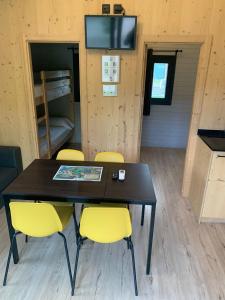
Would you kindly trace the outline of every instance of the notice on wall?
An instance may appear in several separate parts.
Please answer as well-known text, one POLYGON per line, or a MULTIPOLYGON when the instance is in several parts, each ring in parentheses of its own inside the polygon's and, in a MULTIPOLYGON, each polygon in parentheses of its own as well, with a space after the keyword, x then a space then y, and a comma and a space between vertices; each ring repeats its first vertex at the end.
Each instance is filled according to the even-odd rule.
POLYGON ((115 96, 113 97, 117 96, 117 85, 113 85, 109 84, 111 85, 103 85, 103 96, 111 97, 115 96))
POLYGON ((103 55, 102 58, 102 82, 108 83, 112 82, 117 83, 119 82, 120 66, 120 56, 103 55))

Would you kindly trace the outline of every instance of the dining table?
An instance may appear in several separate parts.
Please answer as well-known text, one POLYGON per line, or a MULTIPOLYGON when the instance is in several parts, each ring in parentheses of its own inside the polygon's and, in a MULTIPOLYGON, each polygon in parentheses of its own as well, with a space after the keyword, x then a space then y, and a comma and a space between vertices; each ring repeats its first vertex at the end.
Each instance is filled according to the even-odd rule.
MULTIPOLYGON (((46 159, 35 159, 14 181, 10 183, 2 193, 5 209, 9 235, 11 243, 15 231, 12 225, 9 205, 10 201, 15 201, 19 200, 28 201, 54 201, 78 203, 86 204, 91 203, 99 204, 100 203, 112 203, 132 205, 151 206, 151 214, 149 214, 149 227, 147 236, 146 263, 146 275, 150 274, 151 259, 154 229, 156 206, 156 198, 152 181, 151 173, 149 165, 144 163, 118 163, 104 162, 82 161, 65 161, 46 159), (58 180, 54 180, 53 177, 61 166, 77 166, 102 167, 101 181, 58 180), (121 169, 125 171, 125 180, 121 181, 113 179, 113 175, 121 169)), ((18 263, 19 258, 16 240, 13 244, 13 255, 14 263, 18 263)), ((142 214, 142 224, 144 216, 142 214)))

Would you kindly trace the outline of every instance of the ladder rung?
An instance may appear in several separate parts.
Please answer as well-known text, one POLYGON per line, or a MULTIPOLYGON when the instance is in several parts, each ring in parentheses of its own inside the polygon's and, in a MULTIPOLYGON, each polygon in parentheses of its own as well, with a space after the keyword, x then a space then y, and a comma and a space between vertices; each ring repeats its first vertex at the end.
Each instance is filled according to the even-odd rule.
POLYGON ((46 116, 42 116, 44 117, 41 117, 37 119, 37 123, 41 123, 42 121, 46 120, 46 116))
POLYGON ((40 136, 37 138, 42 139, 46 139, 47 138, 47 134, 40 136))

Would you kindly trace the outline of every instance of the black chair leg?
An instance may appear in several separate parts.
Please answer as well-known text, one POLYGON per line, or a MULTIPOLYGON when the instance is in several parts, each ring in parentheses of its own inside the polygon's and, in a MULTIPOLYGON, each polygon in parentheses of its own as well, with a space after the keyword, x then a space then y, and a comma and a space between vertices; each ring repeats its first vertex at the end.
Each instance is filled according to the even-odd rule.
POLYGON ((68 250, 67 243, 65 235, 60 232, 57 233, 63 238, 65 251, 66 255, 67 263, 69 274, 70 281, 71 287, 71 288, 73 287, 72 282, 72 274, 70 262, 68 250))
POLYGON ((20 232, 16 232, 13 236, 13 237, 9 251, 7 262, 5 273, 3 282, 3 286, 6 286, 7 280, 7 278, 9 267, 12 254, 13 245, 15 241, 17 235, 21 233, 20 232))
POLYGON ((145 205, 142 205, 142 209, 141 218, 141 226, 145 225, 144 224, 145 208, 145 205))
POLYGON ((76 219, 75 210, 73 212, 73 218, 75 231, 76 239, 76 244, 78 244, 79 232, 79 227, 76 219))
POLYGON ((127 248, 129 251, 130 247, 130 246, 128 238, 124 238, 124 239, 127 243, 127 248))
POLYGON ((129 244, 130 244, 130 248, 132 256, 132 262, 133 270, 134 282, 135 292, 135 296, 138 296, 138 294, 137 282, 136 273, 135 262, 134 249, 133 244, 131 238, 128 238, 129 244))
POLYGON ((26 244, 28 241, 28 237, 29 236, 25 235, 25 240, 26 244))
POLYGON ((79 238, 77 248, 76 257, 74 271, 73 280, 72 291, 72 295, 73 297, 74 293, 76 281, 77 270, 78 264, 79 255, 82 239, 79 238))

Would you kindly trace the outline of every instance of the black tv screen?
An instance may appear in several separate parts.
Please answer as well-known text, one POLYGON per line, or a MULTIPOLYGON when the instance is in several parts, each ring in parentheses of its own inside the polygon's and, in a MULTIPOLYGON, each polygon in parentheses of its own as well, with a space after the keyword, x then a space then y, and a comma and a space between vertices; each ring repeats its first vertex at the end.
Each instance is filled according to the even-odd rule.
POLYGON ((112 49, 131 50, 135 50, 136 34, 136 30, 137 16, 100 16, 102 15, 94 16, 89 15, 85 17, 85 34, 86 48, 91 49, 112 49))

